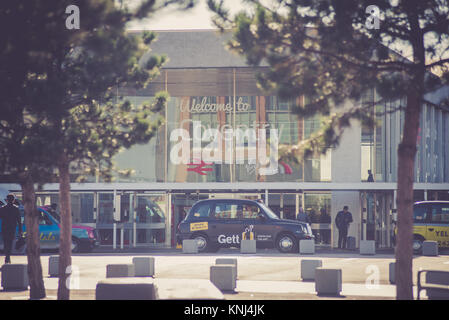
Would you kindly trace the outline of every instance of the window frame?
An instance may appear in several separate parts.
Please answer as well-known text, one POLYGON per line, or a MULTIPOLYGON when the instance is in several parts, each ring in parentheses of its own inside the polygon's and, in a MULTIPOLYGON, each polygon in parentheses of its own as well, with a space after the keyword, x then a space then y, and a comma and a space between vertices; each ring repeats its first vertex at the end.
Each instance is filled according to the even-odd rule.
POLYGON ((428 204, 422 204, 418 205, 415 205, 413 208, 413 222, 416 223, 427 223, 431 221, 430 218, 432 215, 432 209, 430 205, 428 204), (417 220, 415 214, 415 209, 420 208, 420 207, 424 207, 425 208, 425 212, 426 214, 423 220, 417 220))
POLYGON ((207 202, 203 203, 201 203, 191 208, 188 215, 189 218, 187 219, 192 220, 208 219, 213 218, 211 215, 212 211, 212 205, 214 204, 207 202), (201 216, 196 216, 195 213, 199 212, 198 208, 204 207, 202 206, 207 206, 209 210, 208 209, 208 214, 205 216, 199 215, 201 216))
POLYGON ((438 221, 434 220, 435 215, 436 216, 440 216, 441 219, 443 218, 443 208, 447 209, 447 213, 444 214, 449 216, 449 207, 448 207, 443 204, 432 204, 431 208, 432 208, 430 216, 430 220, 432 224, 439 224, 448 225, 449 227, 449 218, 448 220, 440 220, 438 221))

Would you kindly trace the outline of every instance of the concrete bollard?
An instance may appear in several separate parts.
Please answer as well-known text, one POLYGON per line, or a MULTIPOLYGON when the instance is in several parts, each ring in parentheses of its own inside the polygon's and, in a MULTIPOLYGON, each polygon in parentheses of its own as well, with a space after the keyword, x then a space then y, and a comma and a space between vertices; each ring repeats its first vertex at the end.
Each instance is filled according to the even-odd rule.
POLYGON ((151 282, 154 280, 142 282, 142 278, 134 279, 136 278, 128 278, 126 279, 110 279, 101 281, 97 283, 95 292, 96 300, 155 300, 155 295, 154 284, 151 282))
POLYGON ((300 240, 299 243, 299 253, 302 254, 314 254, 315 252, 315 241, 313 240, 300 240))
POLYGON ((1 269, 1 285, 5 291, 12 290, 27 290, 29 284, 27 268, 27 264, 4 264, 1 269))
POLYGON ((257 249, 256 248, 256 240, 251 240, 243 239, 245 240, 241 240, 240 252, 244 254, 249 254, 256 253, 257 249))
POLYGON ((137 277, 153 277, 155 273, 155 258, 153 257, 134 257, 132 261, 133 261, 134 269, 134 276, 137 277))
POLYGON ((315 288, 318 295, 331 295, 336 296, 340 295, 342 288, 342 273, 341 269, 326 269, 319 267, 321 268, 316 268, 315 273, 315 288))
POLYGON ((395 262, 391 262, 389 265, 389 281, 391 284, 395 284, 395 262))
POLYGON ((198 253, 198 244, 196 240, 194 239, 184 239, 182 245, 182 252, 186 254, 193 254, 198 253))
POLYGON ((347 239, 347 249, 350 250, 356 250, 356 238, 352 236, 348 236, 347 239))
POLYGON ((232 258, 217 258, 215 262, 216 265, 221 265, 226 264, 233 265, 235 266, 235 270, 236 278, 238 278, 237 260, 238 259, 232 258))
POLYGON ((422 245, 422 255, 427 256, 438 256, 438 242, 434 241, 424 241, 422 245))
POLYGON ((315 272, 316 268, 321 267, 322 267, 322 260, 301 260, 301 279, 305 281, 310 280, 315 280, 315 272))
POLYGON ((374 255, 376 254, 375 241, 373 240, 361 240, 360 243, 360 254, 363 255, 374 255))
POLYGON ((106 266, 106 278, 127 277, 134 277, 134 265, 132 264, 111 264, 106 266))
POLYGON ((49 257, 48 273, 50 277, 55 277, 59 276, 59 256, 55 255, 53 255, 49 257))
POLYGON ((236 287, 236 279, 235 264, 230 264, 228 265, 216 265, 210 267, 210 281, 219 289, 223 291, 234 291, 236 287))

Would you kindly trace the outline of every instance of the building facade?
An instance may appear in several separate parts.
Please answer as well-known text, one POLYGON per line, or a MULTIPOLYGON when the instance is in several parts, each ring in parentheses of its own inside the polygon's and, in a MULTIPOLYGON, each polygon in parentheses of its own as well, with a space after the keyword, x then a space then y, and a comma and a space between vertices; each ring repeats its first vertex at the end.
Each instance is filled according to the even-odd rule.
MULTIPOLYGON (((378 114, 376 128, 366 128, 356 121, 345 132, 338 148, 329 148, 326 154, 307 157, 299 161, 281 161, 278 156, 280 148, 296 144, 308 138, 319 129, 322 119, 318 116, 300 118, 292 111, 295 103, 307 103, 307 98, 300 95, 297 101, 284 101, 273 95, 264 94, 257 86, 256 75, 265 67, 255 68, 249 67, 242 58, 226 50, 225 43, 230 35, 209 31, 168 31, 159 33, 150 53, 165 54, 169 59, 158 78, 143 90, 120 89, 118 95, 136 104, 151 100, 158 91, 165 90, 171 95, 163 114, 166 120, 149 144, 135 146, 117 155, 115 161, 120 169, 133 169, 134 174, 128 177, 117 176, 115 183, 104 183, 93 178, 85 184, 71 183, 73 223, 95 226, 99 230, 102 245, 127 246, 174 246, 177 226, 191 206, 200 199, 234 197, 250 199, 261 199, 282 218, 294 219, 302 206, 312 219, 312 228, 319 244, 336 247, 338 234, 334 222, 337 213, 347 204, 354 220, 350 227, 348 235, 355 237, 357 245, 361 239, 376 240, 378 247, 391 247, 395 215, 395 202, 397 174, 397 148, 401 135, 403 116, 402 111, 390 112, 405 102, 398 101, 375 105, 376 93, 374 89, 360 101, 347 104, 372 102, 372 112, 378 114), (368 182, 368 171, 372 172, 373 182, 368 182)), ((445 147, 449 141, 449 111, 437 105, 449 95, 449 88, 443 88, 425 97, 428 102, 423 107, 415 172, 415 200, 434 199, 449 199, 449 148, 445 147)), ((58 184, 49 184, 37 193, 40 203, 45 204, 58 203, 58 184)), ((17 186, 7 186, 11 191, 20 192, 17 186)))

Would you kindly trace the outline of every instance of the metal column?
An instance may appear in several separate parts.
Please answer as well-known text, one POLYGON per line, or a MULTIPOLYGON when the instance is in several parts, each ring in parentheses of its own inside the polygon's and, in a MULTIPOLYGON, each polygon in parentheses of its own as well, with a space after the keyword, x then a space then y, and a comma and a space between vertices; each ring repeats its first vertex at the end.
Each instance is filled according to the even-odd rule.
POLYGON ((116 197, 117 199, 117 194, 116 190, 114 190, 113 195, 113 232, 113 248, 115 251, 116 247, 116 220, 117 202, 116 197))
POLYGON ((131 195, 130 196, 130 207, 132 204, 132 210, 133 228, 133 245, 134 249, 136 247, 137 233, 136 217, 137 209, 137 199, 136 192, 135 192, 131 195))

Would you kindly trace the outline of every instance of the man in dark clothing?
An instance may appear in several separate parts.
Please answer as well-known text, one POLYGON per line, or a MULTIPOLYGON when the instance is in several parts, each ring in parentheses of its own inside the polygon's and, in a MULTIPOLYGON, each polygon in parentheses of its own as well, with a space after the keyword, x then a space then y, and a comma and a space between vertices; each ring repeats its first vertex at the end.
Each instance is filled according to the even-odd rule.
POLYGON ((14 204, 15 199, 14 195, 10 194, 6 197, 7 204, 0 208, 0 218, 2 221, 1 230, 3 239, 5 256, 5 263, 11 263, 10 257, 13 243, 15 236, 17 224, 19 227, 19 234, 22 235, 22 227, 20 213, 19 209, 14 204))
POLYGON ((374 178, 371 170, 368 170, 368 177, 367 182, 374 182, 374 178))
POLYGON ((338 242, 338 248, 342 248, 346 249, 346 243, 349 226, 349 224, 353 222, 352 215, 348 210, 348 206, 344 206, 343 211, 338 212, 335 221, 338 231, 339 235, 338 242))
POLYGON ((301 206, 299 209, 299 213, 298 213, 296 218, 298 221, 305 222, 310 224, 311 222, 309 216, 305 213, 303 208, 301 206))

